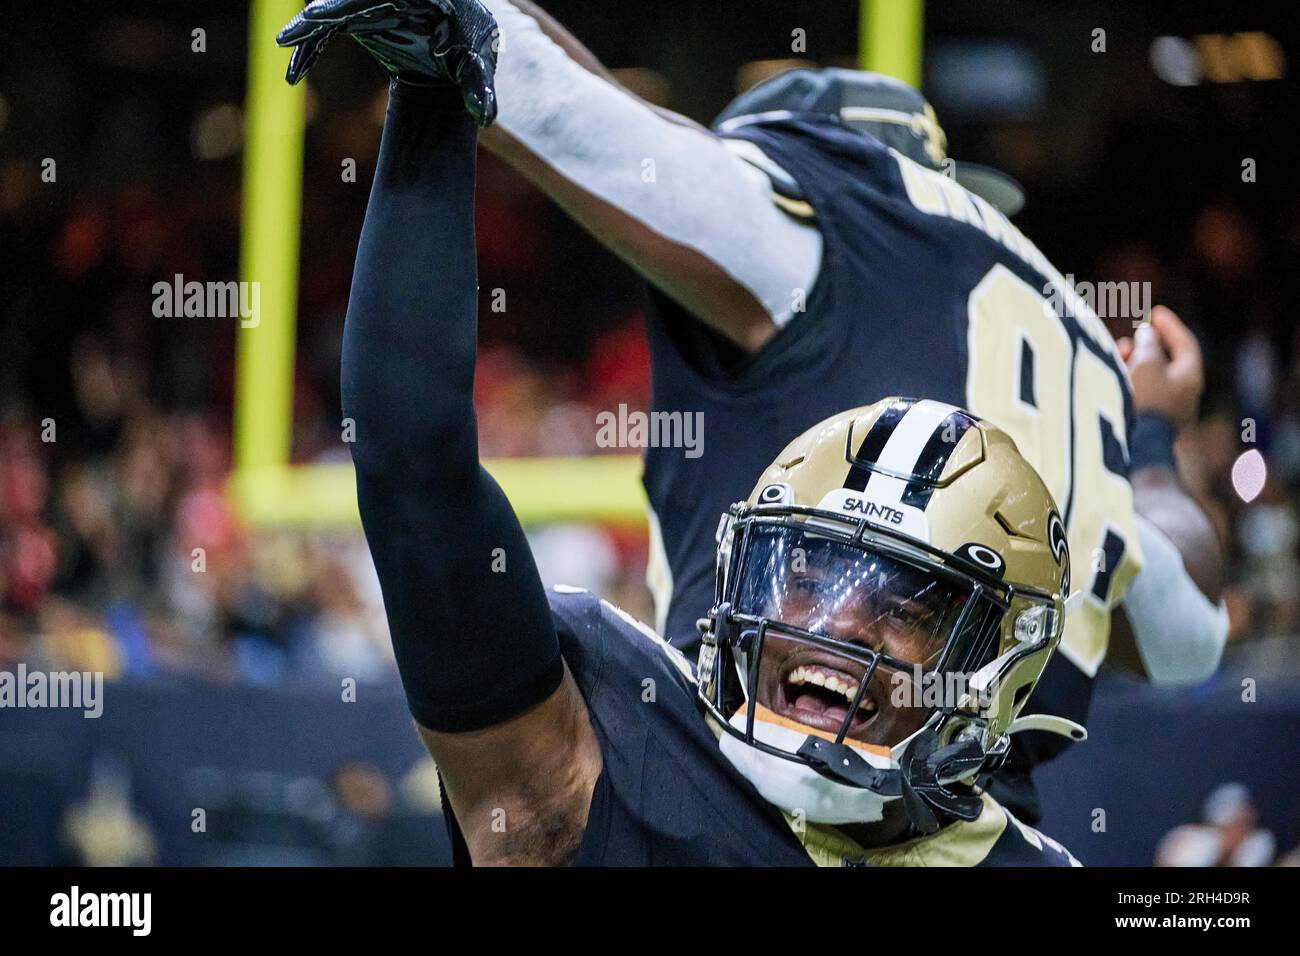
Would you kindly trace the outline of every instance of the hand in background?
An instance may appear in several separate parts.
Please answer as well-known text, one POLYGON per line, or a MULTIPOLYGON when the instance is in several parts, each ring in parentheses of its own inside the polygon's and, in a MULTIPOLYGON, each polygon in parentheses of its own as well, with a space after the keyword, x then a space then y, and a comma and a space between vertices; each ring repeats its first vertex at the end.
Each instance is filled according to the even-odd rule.
POLYGON ((1117 345, 1128 370, 1137 411, 1152 411, 1164 416, 1180 427, 1195 417, 1204 387, 1204 370, 1201 349, 1194 335, 1172 310, 1164 306, 1155 306, 1151 312, 1149 322, 1138 328, 1134 336, 1119 339, 1117 345))

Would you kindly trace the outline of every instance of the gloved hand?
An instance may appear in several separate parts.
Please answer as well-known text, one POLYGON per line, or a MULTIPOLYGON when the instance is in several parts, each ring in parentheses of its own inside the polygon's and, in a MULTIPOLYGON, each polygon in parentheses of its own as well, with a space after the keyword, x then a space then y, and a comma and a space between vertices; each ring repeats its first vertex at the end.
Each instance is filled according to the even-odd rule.
POLYGON ((397 81, 419 85, 454 85, 459 89, 467 109, 481 127, 489 126, 497 114, 494 84, 498 30, 494 17, 478 0, 315 0, 287 24, 275 39, 280 46, 295 46, 286 76, 288 83, 299 83, 319 58, 328 42, 336 33, 345 33, 371 53, 397 81))

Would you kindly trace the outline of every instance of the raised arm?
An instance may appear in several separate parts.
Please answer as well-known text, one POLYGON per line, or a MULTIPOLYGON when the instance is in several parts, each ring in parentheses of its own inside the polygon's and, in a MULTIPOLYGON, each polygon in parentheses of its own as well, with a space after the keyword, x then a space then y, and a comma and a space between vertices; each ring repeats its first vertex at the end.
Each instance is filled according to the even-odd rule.
POLYGON ((1132 483, 1145 563, 1118 609, 1112 641, 1117 662, 1136 665, 1156 683, 1199 683, 1214 674, 1229 630, 1226 612, 1219 602, 1222 583, 1222 556, 1216 534, 1207 516, 1182 486, 1174 467, 1173 444, 1176 428, 1194 416, 1203 386, 1202 358, 1195 337, 1170 309, 1157 305, 1149 323, 1132 339, 1119 342, 1132 380, 1137 420, 1130 442, 1132 483))
POLYGON ((498 18, 503 38, 498 84, 500 113, 496 126, 484 134, 483 144, 534 182, 591 234, 705 324, 747 350, 757 350, 791 317, 797 290, 809 291, 821 264, 820 231, 781 212, 772 201, 768 178, 728 150, 721 139, 689 120, 643 102, 618 85, 586 48, 533 4, 511 0, 484 0, 498 18))
POLYGON ((343 344, 342 387, 344 413, 355 422, 354 458, 360 514, 379 577, 405 693, 476 863, 559 863, 572 858, 582 833, 601 758, 583 699, 563 662, 545 594, 525 538, 507 499, 479 463, 472 393, 476 344, 477 295, 473 219, 475 128, 455 89, 419 89, 395 82, 355 267, 343 344))

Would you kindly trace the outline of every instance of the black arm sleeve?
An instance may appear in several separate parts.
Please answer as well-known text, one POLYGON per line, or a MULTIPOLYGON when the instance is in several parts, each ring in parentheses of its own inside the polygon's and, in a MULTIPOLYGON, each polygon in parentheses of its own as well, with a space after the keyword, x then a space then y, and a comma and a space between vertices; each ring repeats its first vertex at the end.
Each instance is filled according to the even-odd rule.
POLYGON ((380 580, 398 665, 413 717, 430 730, 457 732, 493 726, 541 702, 557 688, 564 672, 548 602, 525 537, 507 499, 479 462, 472 394, 476 344, 477 293, 473 209, 476 131, 456 92, 415 89, 393 86, 376 174, 357 254, 343 344, 342 391, 344 414, 355 422, 354 460, 361 517, 380 580))

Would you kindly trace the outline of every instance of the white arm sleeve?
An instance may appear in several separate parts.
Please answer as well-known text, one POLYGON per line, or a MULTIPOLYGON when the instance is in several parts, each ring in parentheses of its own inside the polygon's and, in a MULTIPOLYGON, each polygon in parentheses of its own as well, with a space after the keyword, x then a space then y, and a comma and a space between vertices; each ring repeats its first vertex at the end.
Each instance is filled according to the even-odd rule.
POLYGON ((498 20, 501 36, 496 84, 499 108, 497 123, 517 141, 563 177, 671 241, 701 253, 752 294, 780 326, 788 320, 817 277, 823 248, 820 230, 785 214, 772 202, 769 178, 726 148, 721 139, 698 129, 673 123, 627 93, 584 69, 546 35, 536 21, 506 0, 484 0, 498 20))
POLYGON ((1210 678, 1218 666, 1228 634, 1228 617, 1225 604, 1216 606, 1207 599, 1187 574, 1178 550, 1165 534, 1143 516, 1137 515, 1137 526, 1145 562, 1123 598, 1123 606, 1135 636, 1138 651, 1150 680, 1158 684, 1196 684, 1210 678))

